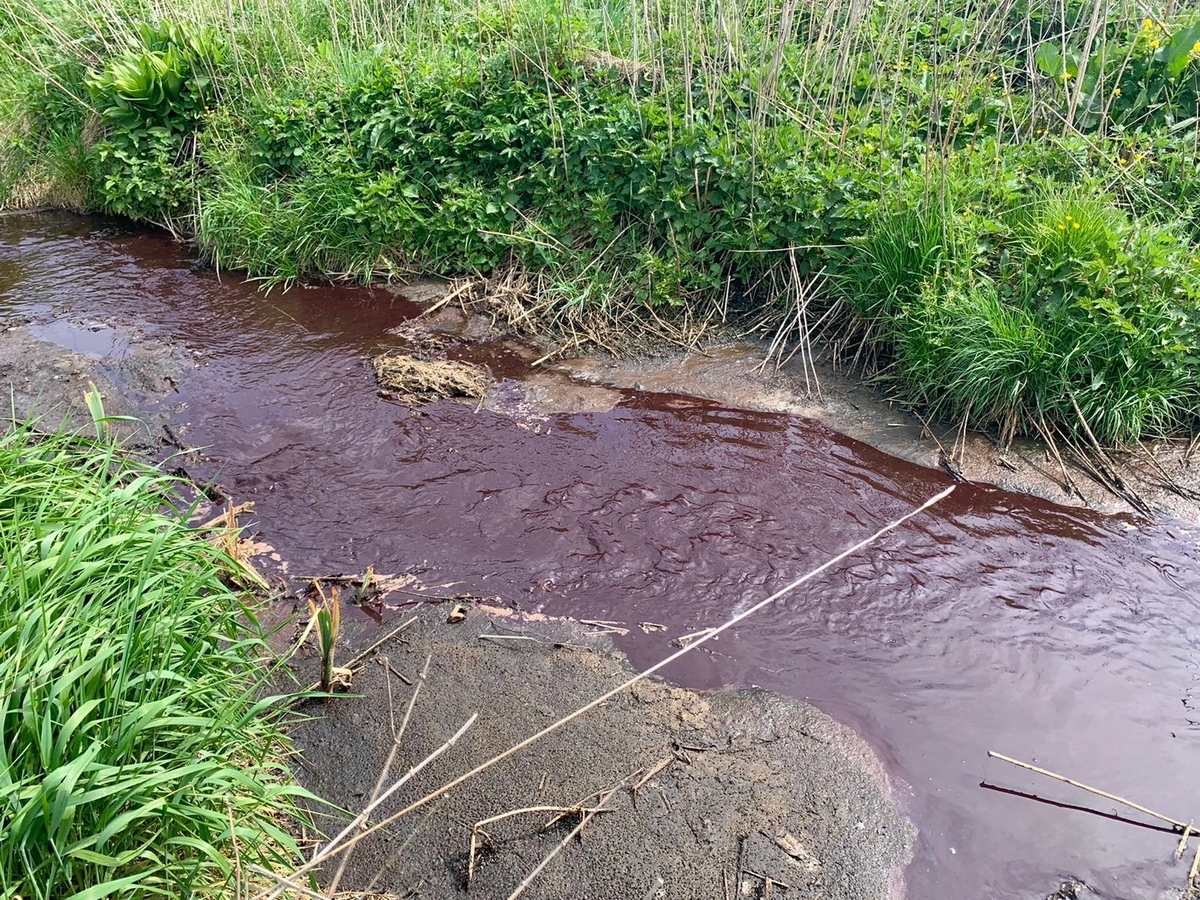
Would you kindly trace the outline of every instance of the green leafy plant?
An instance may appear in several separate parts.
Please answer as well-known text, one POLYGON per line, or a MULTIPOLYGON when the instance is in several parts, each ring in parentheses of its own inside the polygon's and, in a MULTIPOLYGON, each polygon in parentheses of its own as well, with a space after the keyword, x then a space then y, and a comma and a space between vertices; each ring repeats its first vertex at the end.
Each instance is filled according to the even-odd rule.
MULTIPOLYGON (((341 608, 338 588, 333 587, 327 600, 322 592, 320 606, 310 600, 309 607, 310 615, 316 626, 316 633, 321 661, 319 689, 327 693, 332 691, 335 686, 347 684, 349 674, 347 670, 338 668, 335 664, 336 645, 340 632, 340 622, 341 608)), ((318 583, 317 590, 321 591, 318 583)))
POLYGON ((224 55, 219 40, 212 29, 192 29, 166 21, 156 27, 143 22, 137 29, 138 47, 113 56, 87 79, 92 98, 99 108, 106 127, 106 138, 93 150, 98 172, 98 194, 102 205, 113 212, 170 226, 190 209, 196 190, 195 135, 209 106, 217 99, 214 77, 224 55))
POLYGON ((283 760, 289 748, 270 712, 273 702, 262 690, 268 674, 257 667, 267 653, 252 610, 226 586, 227 559, 186 525, 187 505, 174 513, 177 483, 157 471, 126 461, 111 444, 63 434, 44 435, 25 425, 0 438, 0 734, 0 896, 86 900, 113 897, 229 896, 240 864, 290 868, 298 849, 284 826, 298 795, 283 760))

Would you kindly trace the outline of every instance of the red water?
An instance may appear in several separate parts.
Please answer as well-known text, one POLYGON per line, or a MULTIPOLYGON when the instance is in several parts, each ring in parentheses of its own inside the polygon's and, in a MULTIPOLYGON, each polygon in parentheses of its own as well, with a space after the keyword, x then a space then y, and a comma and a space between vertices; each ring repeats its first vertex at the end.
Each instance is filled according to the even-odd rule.
MULTIPOLYGON (((619 643, 638 666, 665 656, 668 638, 718 623, 943 488, 942 476, 889 457, 805 419, 729 409, 685 397, 629 393, 612 413, 553 416, 538 429, 451 401, 413 410, 378 398, 364 355, 395 342, 384 332, 418 311, 382 292, 325 288, 263 294, 234 277, 215 277, 165 238, 68 216, 0 220, 0 314, 28 314, 60 341, 74 316, 116 320, 200 355, 173 402, 190 443, 207 447, 205 464, 239 501, 254 499, 263 536, 302 568, 340 571, 425 569, 421 579, 558 615, 668 624, 667 634, 633 631, 619 643)), ((989 748, 1029 760, 1186 820, 1200 813, 1200 556, 1195 530, 1171 521, 1142 527, 983 487, 963 486, 943 505, 667 672, 672 679, 696 687, 753 683, 809 700, 861 732, 886 762, 922 838, 907 881, 913 900, 972 897, 1043 898, 1068 877, 1089 883, 1102 898, 1160 898, 1182 889, 1190 857, 1174 863, 1175 838, 1111 803, 985 758, 989 748)), ((113 340, 100 333, 97 356, 113 352, 113 340)), ((495 360, 496 347, 481 347, 480 358, 495 360)))

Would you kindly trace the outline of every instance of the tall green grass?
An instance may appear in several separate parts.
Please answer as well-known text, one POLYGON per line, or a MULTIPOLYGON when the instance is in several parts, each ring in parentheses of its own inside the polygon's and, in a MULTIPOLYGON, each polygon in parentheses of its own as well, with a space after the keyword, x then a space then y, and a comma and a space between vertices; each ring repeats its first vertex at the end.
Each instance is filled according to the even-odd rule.
POLYGON ((159 472, 125 460, 112 446, 20 427, 0 437, 0 897, 48 900, 96 900, 106 897, 231 897, 252 863, 281 869, 294 863, 296 847, 286 828, 295 793, 285 762, 288 745, 270 714, 271 701, 260 699, 265 649, 251 609, 225 579, 229 561, 188 527, 180 511, 176 483, 159 472))

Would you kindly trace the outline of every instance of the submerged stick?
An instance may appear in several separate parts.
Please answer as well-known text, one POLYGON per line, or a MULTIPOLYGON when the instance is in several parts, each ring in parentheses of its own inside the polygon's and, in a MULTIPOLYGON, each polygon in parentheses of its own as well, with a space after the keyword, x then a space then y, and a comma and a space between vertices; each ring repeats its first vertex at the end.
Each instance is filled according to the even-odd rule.
POLYGON ((1189 824, 1156 812, 1122 797, 1090 786, 1058 774, 1027 763, 1022 762, 993 751, 988 751, 988 756, 1051 778, 1124 805, 1150 816, 1166 822, 1182 830, 1190 829, 1189 824))
MULTIPOLYGON (((768 606, 879 539, 948 497, 956 487, 952 485, 909 512, 884 526, 868 537, 856 543, 746 610, 728 620, 642 672, 637 674, 576 710, 412 803, 408 806, 348 840, 340 847, 334 849, 336 842, 330 842, 325 852, 315 857, 296 871, 293 877, 306 873, 334 852, 341 852, 378 830, 441 797, 457 787, 608 701, 768 606)), ((279 894, 272 894, 268 900, 273 900, 279 894)))

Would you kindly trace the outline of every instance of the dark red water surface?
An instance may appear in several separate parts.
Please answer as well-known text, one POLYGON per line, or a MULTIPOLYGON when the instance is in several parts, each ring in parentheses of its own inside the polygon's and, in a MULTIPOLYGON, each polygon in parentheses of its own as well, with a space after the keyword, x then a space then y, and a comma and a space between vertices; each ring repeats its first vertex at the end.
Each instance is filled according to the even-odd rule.
MULTIPOLYGON (((945 487, 939 474, 901 462, 800 418, 735 410, 680 396, 629 394, 613 412, 553 416, 536 428, 450 401, 414 411, 377 397, 364 354, 395 342, 385 332, 418 311, 383 292, 325 288, 263 294, 234 277, 215 277, 165 238, 62 215, 0 220, 0 315, 30 314, 48 338, 79 343, 70 316, 113 318, 200 355, 174 401, 190 443, 207 446, 207 468, 240 500, 255 500, 262 533, 295 567, 341 571, 428 569, 421 578, 549 613, 669 625, 667 634, 634 631, 619 643, 640 666, 668 653, 667 639, 722 621, 945 487)), ((1177 522, 1139 526, 982 487, 964 486, 942 505, 669 671, 673 680, 697 687, 749 682, 807 699, 860 731, 884 758, 922 838, 907 884, 913 900, 958 900, 965 897, 1043 898, 1067 877, 1086 881, 1104 898, 1159 898, 1179 893, 1190 858, 1174 863, 1175 840, 1093 796, 986 759, 988 749, 1031 760, 1185 820, 1200 813, 1200 558, 1195 531, 1177 522)), ((97 355, 125 352, 100 334, 97 355)))

